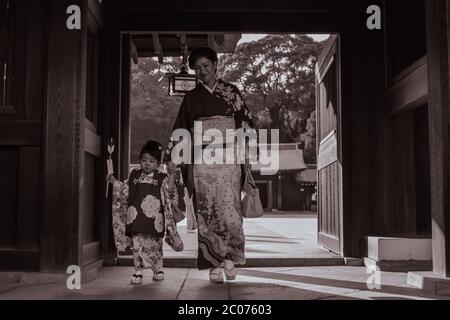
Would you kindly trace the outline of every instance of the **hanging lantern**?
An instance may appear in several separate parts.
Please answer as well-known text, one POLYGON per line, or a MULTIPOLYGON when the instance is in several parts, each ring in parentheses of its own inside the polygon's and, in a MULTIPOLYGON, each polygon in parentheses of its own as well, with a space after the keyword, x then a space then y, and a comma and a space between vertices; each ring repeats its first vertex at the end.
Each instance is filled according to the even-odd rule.
POLYGON ((169 96, 184 96, 185 93, 190 91, 196 88, 198 81, 196 76, 188 73, 187 70, 187 66, 184 62, 180 66, 180 73, 174 74, 169 74, 169 96))

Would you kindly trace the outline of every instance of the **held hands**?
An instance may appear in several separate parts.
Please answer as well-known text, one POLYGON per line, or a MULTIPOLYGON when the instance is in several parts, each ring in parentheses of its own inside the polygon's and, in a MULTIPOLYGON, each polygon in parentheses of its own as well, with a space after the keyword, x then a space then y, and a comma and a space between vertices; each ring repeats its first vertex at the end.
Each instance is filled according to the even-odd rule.
POLYGON ((167 164, 167 165, 168 172, 172 172, 170 173, 174 172, 177 166, 171 161, 170 160, 167 164))

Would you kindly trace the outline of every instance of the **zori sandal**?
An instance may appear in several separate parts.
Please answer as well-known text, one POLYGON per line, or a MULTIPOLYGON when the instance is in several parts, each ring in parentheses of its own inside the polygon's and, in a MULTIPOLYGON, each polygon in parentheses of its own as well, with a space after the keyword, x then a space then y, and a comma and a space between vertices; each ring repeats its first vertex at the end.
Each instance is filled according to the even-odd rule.
POLYGON ((210 269, 209 278, 210 282, 215 283, 224 283, 223 274, 222 268, 218 267, 220 268, 212 268, 210 269))
POLYGON ((159 271, 155 273, 154 272, 153 279, 155 281, 160 281, 164 280, 164 273, 163 271, 159 271))
POLYGON ((142 284, 143 280, 143 275, 141 274, 133 274, 131 278, 131 284, 142 284))
POLYGON ((225 276, 227 280, 235 280, 237 275, 237 270, 234 265, 233 261, 229 260, 225 260, 224 263, 224 270, 225 276))

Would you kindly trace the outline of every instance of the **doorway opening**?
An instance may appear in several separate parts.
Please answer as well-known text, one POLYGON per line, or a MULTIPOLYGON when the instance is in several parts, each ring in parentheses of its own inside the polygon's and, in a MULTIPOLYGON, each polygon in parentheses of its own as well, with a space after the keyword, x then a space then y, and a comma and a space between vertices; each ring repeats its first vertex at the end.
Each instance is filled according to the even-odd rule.
MULTIPOLYGON (((129 169, 139 167, 139 154, 141 145, 148 139, 158 140, 164 145, 169 141, 173 125, 183 98, 176 95, 169 95, 169 76, 178 72, 181 63, 180 42, 188 45, 189 49, 201 45, 213 47, 219 54, 218 77, 237 86, 241 92, 258 129, 279 130, 280 168, 276 175, 266 175, 254 166, 253 173, 265 211, 264 218, 244 220, 244 231, 246 238, 246 254, 251 264, 252 258, 284 258, 337 257, 318 243, 320 228, 318 218, 318 166, 317 121, 317 111, 316 94, 322 92, 316 88, 317 78, 316 65, 331 39, 330 34, 290 34, 286 33, 270 34, 243 34, 140 32, 130 34, 130 68, 131 72, 129 85, 130 99, 130 142, 129 169)), ((184 241, 188 243, 185 256, 197 252, 196 233, 187 233, 185 220, 179 224, 184 241)), ((172 255, 168 249, 167 255, 172 255)))

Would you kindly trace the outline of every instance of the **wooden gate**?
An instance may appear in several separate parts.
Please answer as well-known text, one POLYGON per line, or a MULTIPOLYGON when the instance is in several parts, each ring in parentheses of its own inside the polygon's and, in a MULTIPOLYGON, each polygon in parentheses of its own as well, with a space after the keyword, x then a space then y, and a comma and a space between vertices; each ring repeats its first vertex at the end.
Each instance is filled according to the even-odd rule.
POLYGON ((341 111, 340 100, 340 82, 339 37, 336 35, 332 35, 323 52, 319 58, 316 68, 316 100, 318 155, 318 241, 320 245, 338 254, 343 254, 343 249, 342 236, 343 232, 342 209, 342 174, 341 165, 339 160, 340 144, 340 115, 341 111))

